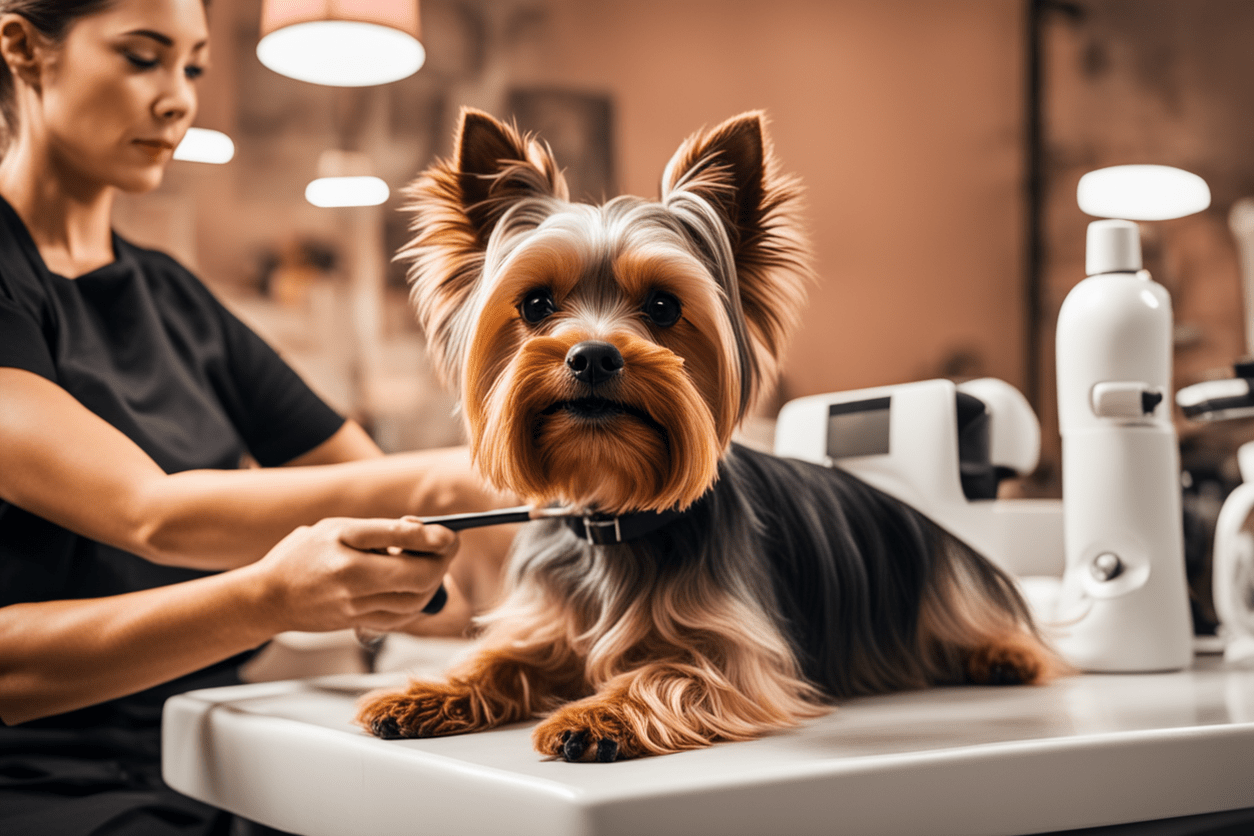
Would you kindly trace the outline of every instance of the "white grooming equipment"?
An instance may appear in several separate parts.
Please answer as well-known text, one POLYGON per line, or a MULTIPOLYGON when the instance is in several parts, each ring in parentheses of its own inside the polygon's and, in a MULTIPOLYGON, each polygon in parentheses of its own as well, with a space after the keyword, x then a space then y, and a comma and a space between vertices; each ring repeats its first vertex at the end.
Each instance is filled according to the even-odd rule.
POLYGON ((909 505, 1013 575, 1061 575, 1063 560, 1062 501, 1046 499, 995 499, 996 472, 1000 475, 1028 475, 1037 465, 1040 442, 1039 422, 1025 399, 1014 387, 998 379, 986 378, 957 384, 943 379, 804 397, 787 403, 778 416, 774 453, 840 468, 909 505), (976 460, 963 461, 963 453, 974 449, 976 460), (960 407, 967 417, 964 428, 959 427, 960 407), (968 490, 964 492, 963 475, 967 476, 968 490))
MULTIPOLYGON (((1243 482, 1226 497, 1216 523, 1212 555, 1212 591, 1215 610, 1221 624, 1219 632, 1223 642, 1226 662, 1254 666, 1254 464, 1254 442, 1247 442, 1238 449, 1238 462, 1243 482)), ((1229 214, 1229 224, 1239 249, 1246 325, 1247 356, 1235 364, 1233 378, 1204 381, 1182 389, 1177 394, 1177 401, 1186 417, 1201 421, 1218 421, 1254 417, 1254 321, 1254 200, 1245 198, 1234 203, 1229 214)))
POLYGON ((1142 269, 1138 227, 1130 221, 1104 220, 1089 224, 1086 278, 1069 293, 1060 311, 1057 327, 1057 375, 1060 429, 1062 437, 1066 564, 1056 615, 1064 632, 1054 641, 1073 665, 1088 671, 1171 671, 1189 666, 1192 656, 1192 631, 1184 566, 1178 444, 1170 409, 1172 357, 1172 309, 1169 294, 1142 269))

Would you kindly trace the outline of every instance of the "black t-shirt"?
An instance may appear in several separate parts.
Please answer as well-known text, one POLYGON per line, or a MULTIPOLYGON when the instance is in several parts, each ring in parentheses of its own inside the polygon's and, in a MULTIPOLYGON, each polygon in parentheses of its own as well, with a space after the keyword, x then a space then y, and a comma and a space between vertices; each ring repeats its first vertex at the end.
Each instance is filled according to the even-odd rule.
MULTIPOLYGON (((263 465, 279 465, 319 445, 344 423, 262 340, 230 313, 194 276, 166 254, 137 247, 114 235, 115 262, 72 280, 50 273, 18 214, 0 198, 0 366, 25 369, 53 381, 137 444, 168 473, 200 468, 237 469, 246 451, 263 465)), ((154 587, 202 576, 203 572, 159 565, 79 535, 0 500, 0 604, 97 597, 154 587)), ((235 659, 145 693, 74 714, 37 722, 38 726, 83 727, 120 712, 131 722, 155 722, 164 696, 187 688, 232 681, 235 659)))

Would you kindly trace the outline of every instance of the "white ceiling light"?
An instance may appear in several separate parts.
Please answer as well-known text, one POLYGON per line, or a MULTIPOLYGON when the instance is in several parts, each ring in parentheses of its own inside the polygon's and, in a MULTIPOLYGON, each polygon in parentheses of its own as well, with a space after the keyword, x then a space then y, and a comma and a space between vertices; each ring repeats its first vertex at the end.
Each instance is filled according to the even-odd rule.
POLYGON ((323 208, 362 206, 372 206, 382 204, 388 199, 390 191, 385 181, 375 176, 341 176, 337 177, 321 177, 309 183, 305 191, 305 196, 309 203, 323 208))
POLYGON ((1177 168, 1159 165, 1123 165, 1094 170, 1081 177, 1077 191, 1077 201, 1082 212, 1096 217, 1143 221, 1163 220, 1182 217, 1204 210, 1210 205, 1210 191, 1205 181, 1197 175, 1177 168))
POLYGON ((188 129, 183 139, 174 151, 173 159, 177 160, 215 164, 223 164, 230 161, 234 157, 235 146, 230 137, 219 131, 193 127, 188 129))
POLYGON ((390 195, 389 187, 385 181, 373 175, 371 159, 366 153, 336 149, 327 149, 321 153, 318 162, 318 177, 307 185, 305 193, 306 199, 315 206, 328 207, 374 206, 384 203, 390 195))
POLYGON ((261 19, 261 39, 257 47, 258 58, 266 67, 285 76, 316 84, 351 87, 384 84, 410 76, 425 62, 425 51, 419 39, 418 0, 263 0, 261 19))

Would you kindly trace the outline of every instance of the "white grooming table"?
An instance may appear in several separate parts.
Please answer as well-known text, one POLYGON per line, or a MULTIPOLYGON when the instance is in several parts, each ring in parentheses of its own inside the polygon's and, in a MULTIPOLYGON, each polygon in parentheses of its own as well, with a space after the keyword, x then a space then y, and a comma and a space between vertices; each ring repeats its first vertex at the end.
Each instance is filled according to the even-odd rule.
POLYGON ((1173 674, 1084 675, 1045 686, 948 688, 853 700, 802 728, 754 741, 661 757, 607 764, 571 764, 545 759, 530 749, 531 724, 443 739, 383 741, 351 725, 356 699, 366 689, 404 681, 396 675, 341 676, 197 691, 176 697, 165 704, 163 768, 168 784, 184 793, 265 824, 306 836, 379 836, 429 834, 542 834, 546 836, 608 836, 612 834, 967 834, 1035 833, 1254 807, 1254 670, 1225 669, 1219 657, 1199 657, 1192 670, 1173 674))

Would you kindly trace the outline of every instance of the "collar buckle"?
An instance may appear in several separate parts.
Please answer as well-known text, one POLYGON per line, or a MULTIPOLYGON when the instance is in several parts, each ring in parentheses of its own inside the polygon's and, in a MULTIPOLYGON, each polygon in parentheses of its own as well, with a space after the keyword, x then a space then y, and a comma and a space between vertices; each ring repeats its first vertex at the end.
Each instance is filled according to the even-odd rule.
POLYGON ((585 536, 588 543, 592 545, 604 545, 617 544, 623 542, 620 520, 617 516, 607 519, 596 519, 589 515, 582 516, 585 536))

